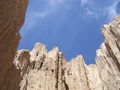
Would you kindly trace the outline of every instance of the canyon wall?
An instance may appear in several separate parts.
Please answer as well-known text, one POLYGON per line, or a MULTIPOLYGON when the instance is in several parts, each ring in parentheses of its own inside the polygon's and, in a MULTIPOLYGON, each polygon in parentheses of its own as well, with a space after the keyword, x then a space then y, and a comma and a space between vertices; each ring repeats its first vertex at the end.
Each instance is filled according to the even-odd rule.
POLYGON ((96 64, 86 65, 82 56, 80 55, 73 59, 68 62, 65 59, 62 53, 63 52, 59 52, 58 47, 54 47, 51 51, 47 52, 46 46, 40 43, 36 43, 32 51, 26 50, 20 50, 16 52, 15 58, 13 63, 15 64, 16 68, 17 69, 21 72, 20 74, 22 78, 21 82, 20 83, 20 90, 120 90, 120 16, 116 16, 113 21, 108 24, 109 25, 104 25, 102 28, 102 34, 104 38, 104 41, 96 52, 96 64))
POLYGON ((66 61, 62 53, 63 52, 59 52, 58 47, 54 47, 51 51, 47 52, 46 46, 40 43, 36 43, 32 51, 26 50, 21 50, 17 51, 17 48, 19 43, 20 37, 19 30, 24 22, 25 14, 28 2, 28 0, 1 0, 0 3, 0 57, 1 55, 0 62, 0 90, 120 90, 120 16, 116 16, 114 20, 110 23, 108 25, 104 25, 102 28, 102 34, 104 38, 104 41, 96 52, 96 64, 86 65, 82 56, 80 55, 73 59, 69 62, 66 61))
POLYGON ((24 22, 25 14, 28 2, 28 0, 0 0, 0 90, 19 90, 19 86, 20 80, 21 78, 19 73, 20 73, 18 69, 17 71, 13 63, 14 58, 15 54, 16 53, 20 38, 19 30, 24 22))

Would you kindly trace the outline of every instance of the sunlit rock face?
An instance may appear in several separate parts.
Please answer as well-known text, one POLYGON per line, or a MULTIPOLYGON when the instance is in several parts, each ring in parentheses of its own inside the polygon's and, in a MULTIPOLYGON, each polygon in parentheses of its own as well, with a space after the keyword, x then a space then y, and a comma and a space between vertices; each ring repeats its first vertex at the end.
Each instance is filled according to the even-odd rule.
POLYGON ((22 25, 24 21, 25 14, 28 2, 28 0, 0 0, 0 90, 19 90, 19 85, 20 79, 19 70, 16 70, 16 69, 13 63, 14 58, 18 45, 20 39, 19 30, 22 25))
POLYGON ((96 62, 97 68, 98 66, 99 73, 102 83, 103 86, 102 87, 103 90, 119 90, 120 88, 120 16, 117 16, 113 19, 115 20, 107 25, 104 25, 102 29, 102 34, 104 38, 104 43, 101 45, 99 50, 97 50, 96 62))
POLYGON ((20 85, 20 90, 120 90, 120 16, 116 16, 112 22, 107 25, 102 26, 102 34, 104 38, 104 41, 96 52, 96 64, 86 65, 82 56, 80 55, 73 59, 69 62, 66 61, 62 53, 63 52, 59 52, 58 47, 54 47, 51 51, 47 52, 46 46, 40 43, 36 43, 32 51, 26 50, 20 50, 16 52, 15 58, 13 63, 20 72, 22 79, 20 82, 19 87, 20 85))

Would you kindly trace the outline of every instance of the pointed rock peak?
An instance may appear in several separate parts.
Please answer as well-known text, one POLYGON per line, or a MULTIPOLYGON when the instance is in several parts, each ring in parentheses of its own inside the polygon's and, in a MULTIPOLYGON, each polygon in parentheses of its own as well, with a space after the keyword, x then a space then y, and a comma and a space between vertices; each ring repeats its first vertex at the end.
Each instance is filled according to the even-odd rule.
POLYGON ((51 51, 48 52, 48 56, 51 58, 55 58, 53 59, 58 58, 59 51, 58 47, 54 47, 51 51))
POLYGON ((46 46, 43 44, 39 42, 37 42, 34 47, 33 49, 44 48, 46 49, 46 46))
POLYGON ((120 15, 117 16, 116 17, 115 15, 114 20, 119 21, 120 17, 120 15))
POLYGON ((59 52, 59 48, 58 47, 55 47, 52 49, 56 51, 59 52))
POLYGON ((105 50, 105 44, 103 42, 100 46, 100 48, 104 48, 105 50))
POLYGON ((75 57, 75 59, 82 59, 83 61, 83 56, 81 55, 77 55, 79 56, 75 57))
POLYGON ((98 57, 102 56, 102 53, 100 49, 99 48, 96 52, 96 56, 98 57))
POLYGON ((73 62, 76 63, 74 62, 79 63, 84 63, 84 59, 83 59, 82 55, 78 55, 77 57, 71 59, 70 61, 71 63, 73 62))
POLYGON ((106 23, 104 26, 103 24, 102 30, 103 30, 106 29, 104 30, 108 29, 108 25, 106 23))
POLYGON ((98 57, 103 56, 101 49, 105 50, 106 48, 104 43, 103 43, 100 45, 100 49, 96 50, 96 56, 98 57))
POLYGON ((34 47, 30 53, 31 57, 30 60, 32 61, 36 61, 38 56, 42 56, 42 55, 47 53, 47 51, 46 46, 38 42, 37 42, 34 47))
POLYGON ((78 61, 76 62, 80 62, 84 64, 84 62, 85 64, 84 59, 82 55, 79 55, 74 59, 78 61))
POLYGON ((49 53, 54 53, 58 54, 59 50, 58 47, 54 47, 53 49, 48 52, 49 53))
POLYGON ((71 59, 70 61, 77 60, 83 60, 83 56, 81 55, 80 55, 76 56, 76 57, 71 59))
POLYGON ((59 56, 62 57, 63 55, 63 53, 61 52, 59 52, 59 56))

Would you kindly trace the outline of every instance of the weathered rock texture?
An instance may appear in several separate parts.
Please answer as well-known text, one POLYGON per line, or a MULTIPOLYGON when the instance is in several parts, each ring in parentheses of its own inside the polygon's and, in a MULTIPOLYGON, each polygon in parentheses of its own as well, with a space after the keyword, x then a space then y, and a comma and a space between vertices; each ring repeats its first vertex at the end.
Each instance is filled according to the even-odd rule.
POLYGON ((17 71, 13 63, 14 57, 17 50, 18 44, 20 39, 19 30, 22 25, 24 21, 24 17, 25 15, 26 9, 28 2, 27 0, 0 0, 0 90, 19 90, 19 87, 20 77, 18 69, 17 71))
POLYGON ((87 66, 84 61, 82 56, 80 55, 68 62, 65 60, 61 52, 59 52, 57 47, 55 47, 50 51, 48 53, 46 48, 43 44, 37 43, 31 52, 28 50, 21 50, 17 51, 15 58, 14 63, 17 69, 21 71, 22 80, 20 83, 20 90, 120 90, 120 16, 116 16, 118 17, 115 17, 114 21, 108 24, 109 25, 104 25, 102 29, 102 33, 104 38, 105 39, 103 43, 101 44, 100 49, 97 50, 96 60, 96 64, 94 64, 87 66))

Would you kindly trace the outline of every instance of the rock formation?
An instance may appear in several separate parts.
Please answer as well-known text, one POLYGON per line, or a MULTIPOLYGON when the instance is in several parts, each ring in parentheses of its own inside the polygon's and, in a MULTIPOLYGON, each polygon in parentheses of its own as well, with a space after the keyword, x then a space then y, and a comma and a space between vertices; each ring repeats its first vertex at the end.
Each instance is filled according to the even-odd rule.
POLYGON ((14 57, 17 50, 18 44, 20 39, 19 30, 22 25, 24 21, 25 14, 27 5, 28 4, 28 0, 0 0, 0 90, 19 90, 19 86, 20 78, 19 72, 16 68, 13 63, 14 57))
POLYGON ((120 90, 120 16, 116 16, 112 23, 107 24, 109 25, 104 25, 102 28, 102 34, 104 38, 104 41, 96 52, 96 64, 92 64, 88 66, 86 65, 82 56, 80 55, 73 59, 69 62, 67 62, 63 56, 62 52, 59 52, 58 48, 55 47, 50 51, 48 53, 46 47, 42 44, 37 42, 32 51, 26 50, 21 50, 17 51, 15 58, 13 63, 14 63, 17 69, 21 72, 20 74, 22 77, 22 79, 19 86, 20 86, 20 90, 120 90))

